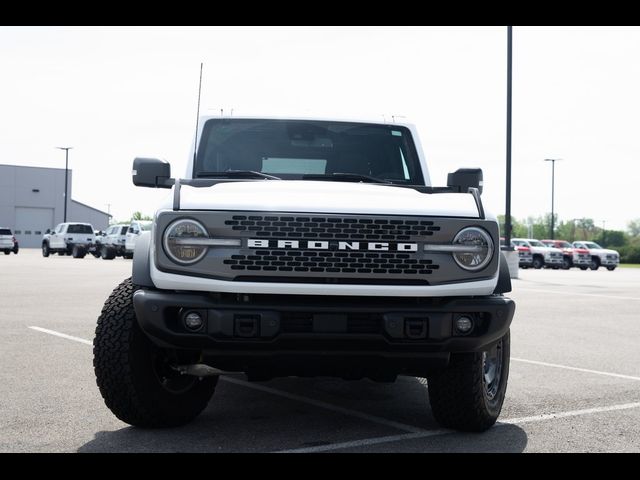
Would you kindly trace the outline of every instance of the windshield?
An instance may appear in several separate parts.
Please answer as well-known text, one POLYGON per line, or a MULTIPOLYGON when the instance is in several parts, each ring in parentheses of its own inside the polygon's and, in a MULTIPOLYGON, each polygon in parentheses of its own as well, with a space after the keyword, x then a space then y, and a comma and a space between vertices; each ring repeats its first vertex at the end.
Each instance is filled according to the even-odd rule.
POLYGON ((122 235, 126 234, 128 230, 128 226, 123 226, 120 231, 120 235, 122 235))
POLYGON ((73 225, 69 225, 67 231, 67 233, 72 234, 93 234, 93 228, 89 225, 79 225, 75 224, 73 225))
POLYGON ((149 231, 151 230, 152 222, 150 221, 143 221, 145 222, 140 222, 139 224, 142 231, 149 231))
POLYGON ((596 243, 594 242, 583 242, 587 249, 602 249, 602 247, 596 243))
POLYGON ((12 235, 11 230, 7 229, 0 228, 0 235, 12 235))
POLYGON ((558 245, 561 248, 572 248, 572 246, 569 242, 563 241, 561 242, 559 242, 558 245))
POLYGON ((540 247, 547 247, 546 245, 539 241, 535 240, 530 240, 529 243, 531 246, 540 247))
POLYGON ((193 172, 194 178, 217 172, 232 170, 251 171, 278 176, 283 179, 302 179, 303 175, 314 175, 313 179, 317 179, 317 175, 330 175, 341 173, 370 176, 393 182, 424 185, 424 181, 413 141, 408 128, 399 126, 343 122, 301 120, 227 119, 211 119, 206 122, 198 148, 198 153, 193 172))

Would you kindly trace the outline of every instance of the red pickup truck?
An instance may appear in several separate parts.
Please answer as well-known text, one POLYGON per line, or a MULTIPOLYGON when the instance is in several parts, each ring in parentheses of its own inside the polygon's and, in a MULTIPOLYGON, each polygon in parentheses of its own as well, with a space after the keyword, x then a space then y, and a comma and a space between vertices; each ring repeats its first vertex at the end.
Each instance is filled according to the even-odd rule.
POLYGON ((542 243, 548 246, 557 248, 562 250, 563 254, 563 262, 562 269, 568 269, 572 267, 578 267, 582 270, 586 270, 589 266, 591 262, 591 256, 588 249, 574 247, 572 244, 564 240, 542 240, 542 243))

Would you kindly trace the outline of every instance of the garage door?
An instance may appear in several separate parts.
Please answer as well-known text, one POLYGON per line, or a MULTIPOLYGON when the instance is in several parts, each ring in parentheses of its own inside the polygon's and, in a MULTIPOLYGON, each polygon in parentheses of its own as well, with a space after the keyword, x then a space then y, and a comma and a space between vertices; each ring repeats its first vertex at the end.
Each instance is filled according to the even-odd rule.
POLYGON ((15 234, 21 248, 28 247, 40 247, 43 234, 47 229, 55 227, 53 224, 54 212, 52 208, 15 207, 15 214, 16 221, 15 234))

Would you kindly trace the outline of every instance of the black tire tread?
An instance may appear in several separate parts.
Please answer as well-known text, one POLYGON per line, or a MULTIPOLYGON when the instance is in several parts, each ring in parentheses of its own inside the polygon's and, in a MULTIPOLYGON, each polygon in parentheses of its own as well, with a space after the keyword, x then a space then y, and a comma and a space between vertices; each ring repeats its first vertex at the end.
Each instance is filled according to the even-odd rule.
POLYGON ((217 382, 217 377, 209 377, 201 380, 198 386, 184 394, 175 395, 177 402, 177 397, 189 396, 180 402, 181 409, 167 408, 144 383, 134 372, 136 359, 131 354, 134 349, 142 347, 151 351, 151 342, 138 326, 133 307, 133 293, 137 288, 129 277, 115 289, 107 300, 98 319, 94 341, 94 369, 99 390, 108 408, 121 420, 132 425, 147 428, 157 428, 178 426, 188 423, 206 407, 217 382))

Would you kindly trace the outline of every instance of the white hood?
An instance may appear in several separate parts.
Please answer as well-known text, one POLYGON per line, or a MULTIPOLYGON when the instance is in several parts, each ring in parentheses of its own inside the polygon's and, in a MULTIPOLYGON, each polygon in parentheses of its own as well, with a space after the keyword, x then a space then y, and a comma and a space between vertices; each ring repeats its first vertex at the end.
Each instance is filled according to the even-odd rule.
POLYGON ((267 180, 261 181, 220 183, 211 187, 202 187, 182 186, 180 193, 180 210, 213 210, 330 213, 359 214, 424 215, 478 218, 479 212, 472 194, 449 193, 425 194, 409 188, 360 183, 324 181, 278 181, 267 180))

